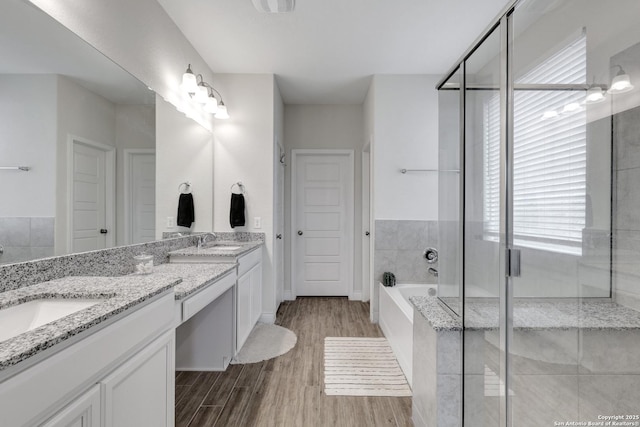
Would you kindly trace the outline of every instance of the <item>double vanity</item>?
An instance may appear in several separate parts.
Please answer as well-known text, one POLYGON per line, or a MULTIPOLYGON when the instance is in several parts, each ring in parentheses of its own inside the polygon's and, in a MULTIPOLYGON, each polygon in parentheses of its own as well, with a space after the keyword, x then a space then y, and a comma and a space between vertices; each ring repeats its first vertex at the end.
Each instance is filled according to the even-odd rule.
MULTIPOLYGON (((225 370, 232 358, 242 346, 261 314, 263 235, 244 236, 242 240, 229 241, 229 235, 201 244, 205 239, 200 235, 5 266, 0 272, 0 281, 4 290, 0 295, 0 426, 172 426, 174 422, 174 381, 176 369, 214 371, 225 370), (156 265, 151 274, 114 274, 125 262, 124 257, 145 251, 153 254, 156 265), (104 276, 96 273, 101 258, 106 266, 104 276), (37 278, 55 277, 33 285, 37 278), (94 261, 84 265, 81 261, 88 256, 94 261), (24 275, 24 286, 14 279, 24 275)), ((130 261, 125 270, 134 271, 130 261)))

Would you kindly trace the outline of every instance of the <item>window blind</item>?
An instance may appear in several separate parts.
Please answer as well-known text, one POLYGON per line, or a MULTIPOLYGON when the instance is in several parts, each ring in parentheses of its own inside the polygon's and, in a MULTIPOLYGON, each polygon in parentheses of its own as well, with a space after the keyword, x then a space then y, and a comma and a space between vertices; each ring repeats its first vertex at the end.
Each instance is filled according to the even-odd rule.
MULTIPOLYGON (((582 230, 585 225, 586 164, 586 113, 580 103, 585 98, 582 91, 536 90, 516 90, 514 96, 514 138, 513 227, 516 244, 573 253, 581 253, 582 230), (543 114, 549 111, 557 111, 557 117, 545 120, 543 114)), ((500 106, 499 95, 494 95, 484 105, 484 211, 485 235, 498 236, 500 217, 500 192, 499 161, 500 139, 500 106)), ((516 83, 541 84, 584 84, 586 80, 586 34, 574 41, 517 79, 516 83)))

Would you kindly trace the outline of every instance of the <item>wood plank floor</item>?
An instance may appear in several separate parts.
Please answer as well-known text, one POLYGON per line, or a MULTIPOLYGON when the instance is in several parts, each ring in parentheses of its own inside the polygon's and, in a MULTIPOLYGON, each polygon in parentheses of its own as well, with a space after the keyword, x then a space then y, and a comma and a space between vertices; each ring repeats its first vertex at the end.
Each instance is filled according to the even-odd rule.
POLYGON ((373 426, 412 426, 411 415, 411 398, 377 397, 326 396, 324 392, 323 375, 323 340, 328 336, 373 337, 383 336, 378 326, 369 322, 369 305, 361 302, 349 301, 345 298, 324 298, 316 297, 284 302, 278 310, 276 324, 289 328, 297 334, 298 340, 296 346, 286 354, 262 363, 239 365, 230 365, 227 371, 219 373, 195 372, 177 372, 176 377, 176 427, 225 426, 288 426, 297 427, 320 426, 344 427, 373 426))

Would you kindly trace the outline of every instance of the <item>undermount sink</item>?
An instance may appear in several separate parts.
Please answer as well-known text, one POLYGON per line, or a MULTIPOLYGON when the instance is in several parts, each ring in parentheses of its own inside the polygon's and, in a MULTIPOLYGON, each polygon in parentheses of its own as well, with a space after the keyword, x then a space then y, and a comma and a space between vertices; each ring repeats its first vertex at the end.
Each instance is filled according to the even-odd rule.
POLYGON ((54 321, 71 314, 105 301, 101 299, 41 299, 34 300, 0 310, 0 342, 1 342, 54 321))
POLYGON ((232 250, 236 250, 242 248, 242 246, 236 245, 231 244, 219 243, 214 242, 203 247, 205 249, 215 249, 232 250))

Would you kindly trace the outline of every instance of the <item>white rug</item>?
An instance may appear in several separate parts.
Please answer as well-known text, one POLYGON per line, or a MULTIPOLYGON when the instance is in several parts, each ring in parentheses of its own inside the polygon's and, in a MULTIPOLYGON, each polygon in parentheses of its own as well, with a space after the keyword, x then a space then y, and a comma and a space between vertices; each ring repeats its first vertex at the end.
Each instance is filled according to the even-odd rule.
POLYGON ((276 357, 286 353, 296 345, 297 337, 295 333, 288 329, 275 325, 258 323, 251 332, 241 349, 236 356, 230 363, 233 364, 242 364, 255 363, 276 357))
POLYGON ((324 379, 326 395, 369 396, 411 396, 412 392, 387 340, 382 338, 326 337, 324 345, 324 379))

